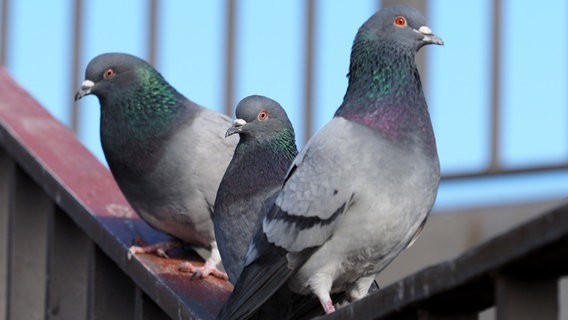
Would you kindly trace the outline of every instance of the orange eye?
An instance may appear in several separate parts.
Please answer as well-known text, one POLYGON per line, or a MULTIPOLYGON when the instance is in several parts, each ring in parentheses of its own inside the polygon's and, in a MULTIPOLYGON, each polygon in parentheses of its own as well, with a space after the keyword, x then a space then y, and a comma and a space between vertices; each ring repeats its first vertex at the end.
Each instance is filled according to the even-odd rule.
POLYGON ((103 74, 103 77, 106 79, 110 79, 114 77, 115 76, 115 72, 113 68, 108 68, 110 69, 105 70, 103 74))
POLYGON ((399 16, 395 18, 394 23, 397 26, 401 27, 406 26, 406 19, 404 17, 400 16, 399 16))
POLYGON ((258 117, 257 115, 258 120, 263 121, 267 120, 268 118, 268 112, 265 110, 263 110, 259 112, 258 117))

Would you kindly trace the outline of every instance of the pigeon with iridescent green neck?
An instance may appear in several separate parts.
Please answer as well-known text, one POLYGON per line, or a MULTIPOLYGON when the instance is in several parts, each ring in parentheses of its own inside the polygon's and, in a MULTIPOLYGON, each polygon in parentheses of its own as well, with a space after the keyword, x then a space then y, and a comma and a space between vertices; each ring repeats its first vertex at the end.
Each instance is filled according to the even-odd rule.
POLYGON ((231 282, 235 283, 239 276, 243 266, 246 253, 259 219, 259 215, 266 211, 263 207, 274 201, 274 197, 282 184, 287 171, 298 152, 295 142, 294 130, 285 111, 278 102, 263 96, 254 95, 244 98, 236 107, 236 119, 233 124, 227 131, 227 137, 237 133, 240 138, 231 161, 220 184, 216 199, 213 217, 217 242, 224 266, 231 282))
MULTIPOLYGON (((225 139, 224 134, 231 122, 228 117, 195 104, 176 90, 149 64, 140 58, 125 53, 106 53, 96 57, 87 65, 84 83, 74 99, 90 94, 98 97, 101 108, 100 135, 103 150, 110 169, 118 185, 131 205, 141 218, 154 228, 197 248, 204 248, 212 252, 203 267, 197 268, 189 264, 184 267, 203 276, 211 274, 226 279, 226 274, 217 269, 220 259, 214 235, 212 212, 218 186, 232 155, 237 139, 225 139)), ((134 253, 156 252, 164 254, 166 250, 179 245, 179 241, 173 240, 143 247, 133 246, 130 251, 134 253)))
POLYGON ((409 246, 419 233, 435 201, 440 177, 440 171, 434 134, 415 59, 416 52, 426 44, 442 44, 442 40, 432 33, 423 16, 414 8, 403 6, 383 8, 360 27, 353 43, 350 62, 348 87, 342 103, 331 121, 312 137, 294 161, 283 186, 272 207, 267 211, 262 228, 254 237, 242 272, 228 301, 219 314, 219 319, 244 319, 252 316, 277 318, 284 318, 298 308, 288 299, 273 303, 286 290, 299 294, 317 296, 325 314, 333 312, 336 307, 331 297, 333 293, 344 291, 349 302, 365 297, 375 277, 403 250, 409 246))

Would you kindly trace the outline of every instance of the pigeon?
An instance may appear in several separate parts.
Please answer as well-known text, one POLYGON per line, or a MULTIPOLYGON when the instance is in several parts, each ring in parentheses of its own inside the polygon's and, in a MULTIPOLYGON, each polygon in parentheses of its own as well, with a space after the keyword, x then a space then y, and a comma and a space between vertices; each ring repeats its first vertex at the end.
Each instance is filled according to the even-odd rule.
MULTIPOLYGON (((352 47, 348 77, 348 87, 342 103, 331 120, 311 138, 296 158, 272 207, 266 212, 259 232, 255 234, 247 255, 244 268, 228 300, 219 313, 218 319, 245 319, 258 316, 267 305, 278 306, 270 301, 286 290, 299 294, 317 296, 324 313, 334 313, 336 306, 330 296, 344 290, 348 302, 360 299, 366 295, 377 274, 381 271, 418 236, 435 201, 440 178, 440 170, 434 134, 415 59, 416 52, 426 44, 442 45, 443 41, 430 30, 420 12, 412 7, 395 6, 381 9, 367 20, 358 31, 352 47)), ((280 304, 280 309, 266 311, 265 316, 278 316, 290 310, 280 304)))
POLYGON ((232 159, 221 181, 215 202, 213 219, 216 237, 221 257, 230 281, 234 284, 238 278, 243 267, 245 256, 254 231, 259 221, 259 214, 264 211, 263 206, 274 202, 274 197, 282 184, 287 171, 298 152, 295 142, 294 130, 285 111, 278 102, 263 96, 253 95, 242 99, 238 104, 236 110, 236 119, 226 133, 227 137, 237 133, 240 137, 232 159))
POLYGON ((86 68, 85 79, 74 100, 90 94, 97 96, 101 107, 100 134, 103 151, 112 175, 128 201, 141 218, 151 226, 177 239, 142 247, 132 246, 129 253, 142 253, 155 252, 164 255, 167 250, 181 246, 179 239, 195 248, 210 250, 210 255, 203 267, 195 267, 188 262, 183 268, 203 277, 211 275, 226 279, 227 275, 217 268, 220 258, 215 239, 212 218, 213 207, 218 186, 231 158, 237 139, 225 139, 224 132, 231 122, 229 117, 200 106, 186 98, 169 84, 156 69, 140 58, 124 53, 104 53, 92 59, 86 68))

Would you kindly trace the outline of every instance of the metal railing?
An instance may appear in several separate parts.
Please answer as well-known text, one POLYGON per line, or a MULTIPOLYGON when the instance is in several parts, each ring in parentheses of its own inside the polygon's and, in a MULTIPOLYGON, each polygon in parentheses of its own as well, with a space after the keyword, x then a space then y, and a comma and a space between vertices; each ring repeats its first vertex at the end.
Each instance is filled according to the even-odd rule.
MULTIPOLYGON (((150 228, 135 215, 120 192, 111 175, 76 139, 70 131, 56 120, 8 76, 4 69, 0 68, 0 319, 213 319, 231 290, 230 283, 212 277, 192 280, 190 275, 178 272, 181 258, 203 263, 195 254, 182 251, 174 252, 169 260, 146 254, 128 258, 128 248, 135 237, 142 236, 148 241, 156 241, 165 237, 150 228)), ((498 319, 558 319, 558 279, 568 273, 568 204, 517 228, 480 245, 453 259, 425 269, 401 280, 368 297, 343 308, 325 318, 335 319, 476 319, 478 312, 493 305, 497 307, 498 319)))
MULTIPOLYGON (((503 80, 501 68, 503 18, 506 13, 502 10, 502 0, 491 1, 490 11, 491 35, 490 58, 491 72, 488 76, 489 97, 487 104, 490 108, 488 123, 489 131, 487 145, 487 165, 474 171, 454 172, 444 175, 443 180, 455 180, 507 174, 517 174, 564 170, 568 169, 568 158, 556 163, 539 163, 518 167, 511 167, 503 164, 501 143, 503 132, 501 117, 502 112, 501 99, 503 80)), ((302 20, 305 26, 305 39, 302 54, 303 81, 299 81, 303 114, 299 125, 304 141, 308 139, 314 131, 314 90, 316 83, 314 56, 319 33, 317 31, 318 8, 325 4, 312 0, 302 2, 304 16, 302 20)), ((224 48, 222 58, 219 63, 223 65, 222 86, 219 91, 223 94, 222 102, 225 113, 232 115, 235 104, 235 81, 237 81, 237 69, 235 65, 235 56, 240 44, 236 41, 239 22, 239 7, 242 3, 237 0, 225 0, 220 10, 224 10, 224 37, 218 38, 224 48)), ((82 78, 84 65, 81 59, 85 45, 84 41, 85 27, 92 24, 85 15, 86 0, 72 0, 69 14, 73 16, 69 21, 69 28, 72 32, 69 46, 72 59, 67 92, 61 94, 72 97, 82 78)), ((154 0, 150 0, 143 4, 147 6, 145 21, 149 22, 144 30, 146 41, 145 46, 149 62, 155 64, 160 53, 159 43, 160 37, 159 27, 163 23, 160 14, 164 4, 154 0)), ((0 0, 0 65, 4 65, 9 60, 18 57, 8 57, 7 47, 9 46, 8 30, 13 24, 9 21, 16 18, 9 15, 13 0, 0 0)), ((406 3, 416 7, 428 16, 429 0, 378 0, 377 6, 406 3)), ((80 114, 77 104, 69 98, 69 123, 72 130, 78 133, 80 124, 79 118, 80 114)), ((426 52, 421 52, 418 56, 422 76, 427 78, 428 68, 426 62, 426 52)))
MULTIPOLYGON (((503 78, 501 72, 501 64, 503 19, 502 0, 491 1, 489 16, 492 27, 490 53, 491 72, 488 76, 489 98, 487 102, 491 109, 487 120, 489 131, 487 145, 488 162, 486 166, 474 171, 454 172, 444 175, 443 180, 451 180, 510 174, 535 173, 549 171, 568 170, 568 158, 558 163, 538 163, 517 167, 503 165, 501 146, 503 125, 500 118, 502 113, 501 96, 503 78)), ((325 5, 314 0, 303 1, 304 44, 301 63, 303 72, 302 81, 298 82, 302 98, 302 121, 301 125, 304 140, 308 139, 314 131, 314 93, 316 82, 314 57, 319 33, 317 29, 318 6, 325 5)), ((237 69, 235 65, 235 57, 239 45, 236 40, 239 30, 239 7, 241 3, 237 0, 226 0, 220 10, 224 10, 224 36, 217 40, 223 43, 223 58, 219 63, 223 64, 222 87, 219 91, 223 94, 222 104, 226 113, 232 116, 235 103, 235 85, 237 69)), ((70 21, 69 29, 73 30, 69 48, 73 66, 70 68, 69 85, 66 95, 72 97, 82 78, 84 65, 82 61, 84 42, 83 36, 88 25, 92 25, 85 17, 85 0, 73 0, 68 12, 74 17, 70 21)), ((144 4, 147 8, 147 27, 140 30, 145 40, 146 55, 150 63, 155 64, 160 53, 159 42, 159 29, 161 24, 166 23, 159 14, 164 4, 154 0, 148 0, 144 4)), ((8 30, 14 25, 11 21, 16 17, 9 16, 12 0, 1 0, 0 35, 0 64, 4 65, 11 59, 18 59, 14 56, 10 56, 7 47, 8 30)), ((397 4, 402 2, 417 7, 428 16, 429 0, 378 0, 376 6, 397 4)), ((69 125, 75 133, 80 129, 80 111, 76 103, 69 99, 69 125)), ((418 62, 421 67, 421 74, 426 77, 428 70, 425 57, 427 53, 423 52, 418 55, 418 62)))

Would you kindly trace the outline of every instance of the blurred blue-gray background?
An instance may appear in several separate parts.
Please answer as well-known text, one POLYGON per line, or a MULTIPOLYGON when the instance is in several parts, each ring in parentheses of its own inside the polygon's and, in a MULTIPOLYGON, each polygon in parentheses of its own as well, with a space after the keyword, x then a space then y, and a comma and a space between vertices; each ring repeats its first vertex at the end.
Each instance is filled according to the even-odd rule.
MULTIPOLYGON (((100 160, 104 160, 98 137, 99 107, 96 97, 85 98, 75 105, 72 96, 82 81, 84 69, 89 60, 100 53, 112 51, 128 52, 147 59, 179 90, 189 98, 207 107, 233 115, 233 108, 240 99, 251 94, 262 94, 278 100, 287 110, 296 129, 300 146, 331 117, 341 102, 346 88, 350 47, 358 27, 381 6, 381 1, 361 0, 356 1, 292 0, 283 1, 227 0, 200 1, 74 0, 32 1, 1 0, 1 61, 13 77, 56 117, 76 132, 79 138, 100 160)), ((547 1, 538 4, 511 0, 463 0, 411 1, 423 11, 432 30, 445 40, 445 47, 425 47, 418 59, 435 128, 444 178, 435 207, 440 210, 564 198, 568 189, 568 1, 547 1)), ((390 5, 398 1, 382 1, 390 5)))

